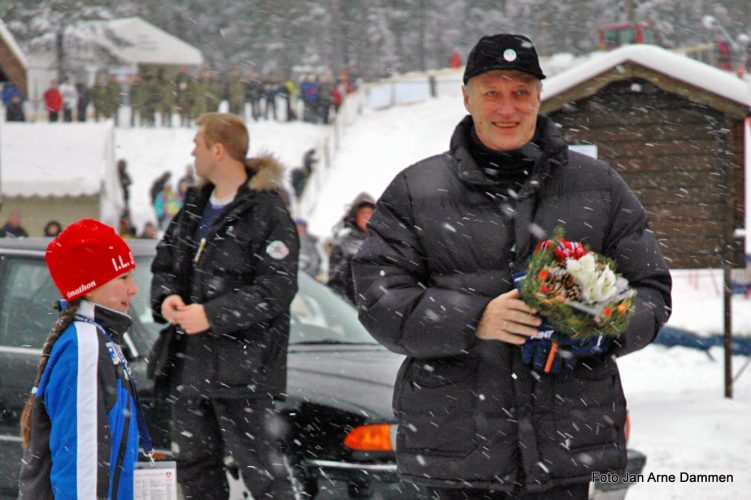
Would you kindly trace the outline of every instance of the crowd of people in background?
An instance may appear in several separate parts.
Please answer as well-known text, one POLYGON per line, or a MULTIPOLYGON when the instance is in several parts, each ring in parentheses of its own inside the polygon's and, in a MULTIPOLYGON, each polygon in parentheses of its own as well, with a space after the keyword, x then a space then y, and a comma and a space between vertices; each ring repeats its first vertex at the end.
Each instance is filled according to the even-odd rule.
MULTIPOLYGON (((18 210, 13 210, 10 213, 5 223, 1 229, 0 227, 0 238, 24 238, 29 237, 29 234, 25 228, 21 225, 22 215, 22 211, 18 210)), ((49 220, 45 225, 43 231, 43 237, 55 237, 63 230, 63 226, 58 220, 49 220)))
POLYGON ((5 106, 6 120, 10 122, 22 122, 26 120, 23 105, 23 95, 16 86, 16 85, 11 82, 6 82, 3 86, 0 94, 3 105, 5 106))
POLYGON ((355 304, 355 294, 352 273, 352 260, 368 232, 367 225, 375 206, 375 199, 369 194, 364 192, 357 195, 354 199, 346 208, 342 217, 334 226, 328 236, 320 237, 309 232, 307 221, 302 218, 295 219, 300 245, 299 270, 319 281, 326 284, 335 292, 350 303, 355 304))
POLYGON ((150 199, 156 215, 158 229, 164 230, 171 220, 177 213, 183 205, 187 189, 195 184, 195 179, 192 165, 187 165, 185 175, 178 180, 175 189, 169 181, 171 177, 171 172, 165 171, 160 177, 155 180, 150 189, 150 199))
MULTIPOLYGON (((328 124, 343 102, 345 96, 355 89, 354 79, 347 70, 340 71, 336 77, 332 71, 316 72, 301 72, 295 75, 283 76, 274 72, 241 74, 237 69, 225 74, 207 70, 191 72, 186 66, 172 71, 166 68, 146 68, 125 80, 111 74, 99 74, 89 86, 84 78, 52 80, 43 94, 43 105, 48 122, 65 122, 112 119, 120 126, 120 109, 128 105, 127 123, 132 127, 176 126, 191 127, 195 118, 204 113, 218 111, 222 100, 227 103, 228 111, 248 121, 270 120, 281 121, 302 120, 311 123, 328 124)), ((2 98, 8 121, 26 121, 24 110, 24 95, 10 81, 3 85, 2 98)))
MULTIPOLYGON (((84 122, 88 120, 121 119, 119 108, 130 105, 129 125, 149 127, 193 126, 195 118, 204 113, 218 110, 221 102, 226 101, 229 111, 250 121, 268 120, 285 121, 301 120, 312 123, 328 124, 341 105, 346 95, 354 90, 353 78, 345 69, 335 78, 332 72, 318 73, 310 72, 286 78, 270 72, 263 76, 253 73, 243 75, 235 69, 224 77, 215 71, 189 72, 186 67, 171 74, 163 70, 144 70, 125 85, 114 75, 98 76, 90 88, 81 78, 74 83, 68 78, 51 81, 43 96, 49 122, 84 122)), ((302 219, 295 220, 301 242, 300 269, 322 282, 326 282, 338 293, 348 300, 354 302, 350 268, 351 260, 366 232, 367 217, 374 207, 374 199, 363 192, 353 202, 329 236, 320 238, 309 233, 306 221, 302 219)), ((158 239, 163 235, 170 221, 181 210, 187 189, 196 183, 192 165, 187 165, 185 174, 173 184, 171 171, 164 171, 153 182, 148 193, 155 219, 146 221, 139 230, 133 222, 130 205, 132 180, 127 170, 127 160, 119 159, 117 168, 124 204, 116 229, 120 237, 158 239)), ((304 153, 301 166, 290 171, 292 191, 296 199, 300 198, 318 160, 315 149, 309 149, 304 153)), ((1 91, 8 121, 23 121, 23 96, 12 83, 6 83, 1 91)), ((0 236, 28 237, 28 233, 20 226, 21 212, 13 212, 0 232, 0 236)), ((65 227, 52 219, 45 228, 44 236, 56 236, 65 227)))
POLYGON ((184 175, 178 180, 176 190, 170 182, 172 174, 167 170, 154 180, 149 190, 149 194, 151 205, 154 211, 155 221, 147 220, 139 233, 132 220, 130 208, 130 188, 132 180, 127 170, 127 161, 121 158, 117 164, 120 185, 123 193, 124 207, 121 213, 118 225, 118 232, 121 237, 128 238, 158 239, 163 233, 170 221, 179 211, 183 205, 186 192, 189 187, 195 185, 196 181, 192 165, 188 165, 184 175))
MULTIPOLYGON (((320 236, 309 233, 307 221, 301 218, 295 220, 300 243, 299 269, 327 285, 352 304, 355 300, 351 269, 352 259, 367 234, 367 223, 375 205, 375 200, 367 193, 360 193, 347 207, 342 217, 333 228, 330 235, 320 236)), ((182 207, 186 191, 190 187, 197 184, 193 166, 187 165, 183 176, 173 186, 171 171, 165 171, 154 180, 149 190, 149 195, 155 219, 145 221, 139 232, 131 217, 130 197, 131 177, 127 170, 127 161, 121 158, 117 163, 119 179, 123 194, 124 206, 115 231, 123 238, 160 239, 170 222, 182 207)), ((24 238, 31 236, 21 224, 22 212, 17 210, 10 213, 0 231, 0 237, 24 238)), ((58 220, 50 220, 45 225, 42 237, 56 237, 65 227, 58 220)), ((303 170, 310 173, 316 161, 314 149, 305 152, 303 170)), ((288 196, 282 196, 288 205, 288 196)))

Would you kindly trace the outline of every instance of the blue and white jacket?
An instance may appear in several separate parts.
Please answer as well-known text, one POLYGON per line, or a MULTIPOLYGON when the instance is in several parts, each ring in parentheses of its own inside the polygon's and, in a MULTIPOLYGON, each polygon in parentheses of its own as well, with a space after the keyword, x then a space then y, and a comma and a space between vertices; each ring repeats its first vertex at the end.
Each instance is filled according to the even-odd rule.
POLYGON ((138 457, 139 437, 133 386, 129 379, 122 354, 117 344, 131 323, 128 315, 82 300, 74 322, 68 326, 55 343, 35 394, 32 410, 31 438, 29 449, 25 449, 20 477, 19 499, 132 499, 134 467, 138 457))

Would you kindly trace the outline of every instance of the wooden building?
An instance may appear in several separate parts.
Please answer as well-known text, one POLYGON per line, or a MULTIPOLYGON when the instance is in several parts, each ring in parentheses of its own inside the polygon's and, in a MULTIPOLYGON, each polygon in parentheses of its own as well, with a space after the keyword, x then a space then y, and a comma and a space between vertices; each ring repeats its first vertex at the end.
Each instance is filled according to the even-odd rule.
POLYGON ((27 96, 27 61, 25 56, 11 33, 7 28, 4 22, 0 18, 0 84, 4 82, 12 82, 22 95, 27 96))
POLYGON ((744 228, 744 177, 749 174, 744 165, 744 120, 751 104, 751 94, 748 83, 731 74, 654 46, 634 45, 611 51, 544 81, 542 110, 562 127, 562 134, 569 144, 589 144, 597 146, 598 158, 610 164, 620 173, 635 192, 649 213, 651 225, 672 268, 721 268, 724 260, 731 260, 734 266, 745 266, 742 241, 734 237, 735 230, 744 228))

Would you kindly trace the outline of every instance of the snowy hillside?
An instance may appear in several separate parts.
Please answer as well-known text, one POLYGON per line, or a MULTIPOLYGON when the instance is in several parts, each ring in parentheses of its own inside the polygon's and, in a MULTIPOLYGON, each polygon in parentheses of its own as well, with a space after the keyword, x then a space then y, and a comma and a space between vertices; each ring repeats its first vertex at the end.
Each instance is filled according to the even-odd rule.
POLYGON ((332 228, 343 215, 348 204, 359 192, 366 191, 377 199, 397 173, 411 164, 428 156, 439 154, 448 150, 450 137, 455 126, 465 114, 460 91, 457 85, 457 94, 415 104, 396 107, 382 111, 365 110, 361 116, 351 127, 344 130, 339 151, 333 159, 325 184, 317 195, 315 209, 302 215, 308 219, 311 232, 321 235, 329 235, 332 228))

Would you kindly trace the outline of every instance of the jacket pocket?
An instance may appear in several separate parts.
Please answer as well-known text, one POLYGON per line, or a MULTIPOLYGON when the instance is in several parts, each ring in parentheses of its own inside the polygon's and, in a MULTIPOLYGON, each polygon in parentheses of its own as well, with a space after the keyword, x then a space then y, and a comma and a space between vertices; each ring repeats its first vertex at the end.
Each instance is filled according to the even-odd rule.
POLYGON ((441 358, 430 360, 413 360, 407 366, 395 397, 395 410, 399 423, 397 445, 398 449, 442 455, 453 455, 464 456, 475 448, 476 367, 469 359, 453 358, 441 358))
POLYGON ((218 339, 217 343, 224 344, 217 348, 217 363, 216 378, 214 382, 217 389, 225 389, 239 386, 243 386, 251 390, 263 379, 264 366, 260 358, 260 354, 257 348, 250 344, 241 340, 218 339))
POLYGON ((574 372, 558 378, 555 385, 554 403, 557 433, 563 447, 570 450, 601 446, 609 446, 623 441, 623 428, 625 420, 625 402, 616 365, 612 360, 606 358, 587 366, 578 366, 574 372))

